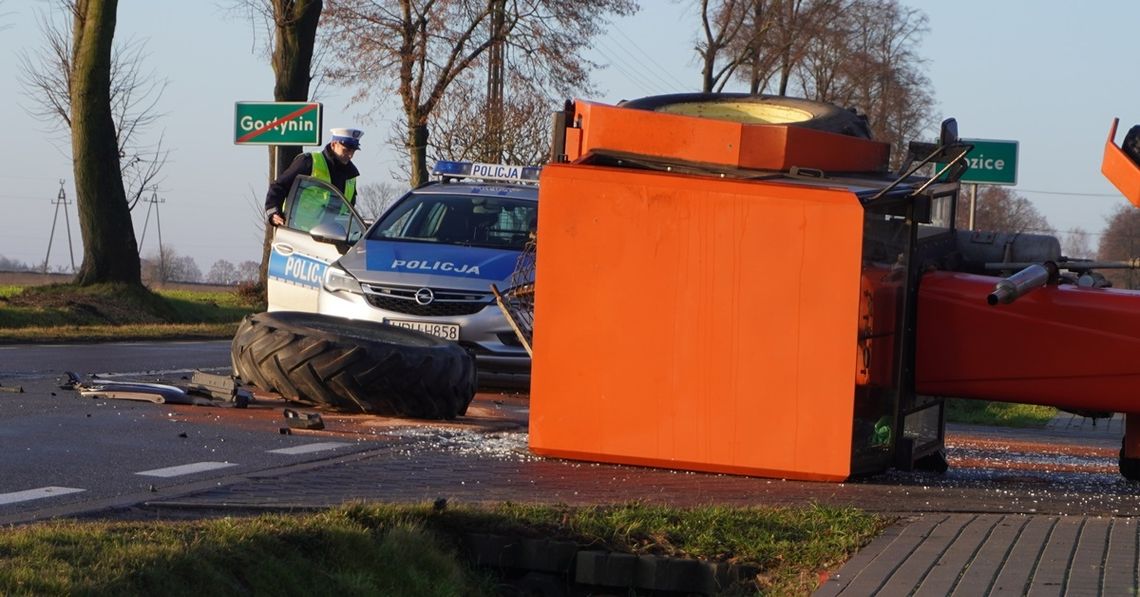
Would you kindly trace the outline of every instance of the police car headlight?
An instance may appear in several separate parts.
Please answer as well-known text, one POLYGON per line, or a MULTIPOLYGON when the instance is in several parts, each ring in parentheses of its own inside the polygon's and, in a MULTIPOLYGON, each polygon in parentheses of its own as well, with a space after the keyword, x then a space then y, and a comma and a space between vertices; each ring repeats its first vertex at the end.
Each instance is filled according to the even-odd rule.
POLYGON ((323 285, 324 289, 331 292, 344 291, 358 294, 362 293, 361 287, 357 279, 338 267, 330 265, 326 269, 323 280, 323 285))

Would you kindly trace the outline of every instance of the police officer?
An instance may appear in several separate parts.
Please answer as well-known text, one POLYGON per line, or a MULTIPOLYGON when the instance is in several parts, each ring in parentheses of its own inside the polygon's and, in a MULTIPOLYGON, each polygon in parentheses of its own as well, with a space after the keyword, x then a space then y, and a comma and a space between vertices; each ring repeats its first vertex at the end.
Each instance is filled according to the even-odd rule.
MULTIPOLYGON (((332 137, 321 152, 302 153, 295 158, 287 169, 280 174, 270 185, 265 202, 266 216, 273 226, 285 224, 284 207, 285 198, 292 186, 295 178, 299 175, 307 175, 331 184, 336 187, 350 204, 354 204, 356 192, 356 179, 359 175, 358 169, 351 161, 354 153, 360 149, 360 140, 364 131, 351 128, 337 128, 330 131, 332 137)), ((303 209, 308 198, 303 193, 299 200, 303 209)))

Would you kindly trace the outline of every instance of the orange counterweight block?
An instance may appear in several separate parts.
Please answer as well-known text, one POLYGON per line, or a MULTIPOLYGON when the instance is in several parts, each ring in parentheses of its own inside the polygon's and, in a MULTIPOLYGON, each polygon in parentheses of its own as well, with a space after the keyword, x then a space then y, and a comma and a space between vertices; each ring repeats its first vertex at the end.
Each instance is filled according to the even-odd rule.
POLYGON ((571 127, 566 129, 565 158, 572 162, 594 151, 625 153, 684 161, 772 171, 786 171, 793 167, 810 166, 814 171, 884 173, 888 169, 890 144, 794 126, 771 124, 753 124, 625 108, 579 100, 574 103, 571 127))
POLYGON ((860 324, 861 248, 864 211, 848 188, 757 182, 598 166, 553 164, 543 168, 540 190, 542 244, 537 253, 534 344, 529 439, 533 452, 555 457, 796 479, 842 481, 852 474, 853 412, 861 326, 873 332, 872 321, 860 324))

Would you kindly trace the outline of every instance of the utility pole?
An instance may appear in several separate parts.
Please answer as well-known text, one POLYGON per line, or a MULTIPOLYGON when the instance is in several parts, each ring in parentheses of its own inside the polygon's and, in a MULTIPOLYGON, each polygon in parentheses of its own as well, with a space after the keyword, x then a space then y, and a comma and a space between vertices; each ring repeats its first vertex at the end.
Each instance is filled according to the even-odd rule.
POLYGON ((486 116, 487 144, 485 160, 496 163, 503 161, 504 81, 505 51, 504 29, 505 25, 505 0, 494 0, 491 4, 490 26, 491 44, 489 50, 487 94, 488 107, 486 116))
POLYGON ((60 179, 60 189, 56 199, 51 202, 56 206, 46 255, 42 268, 42 273, 47 273, 54 236, 60 210, 62 208, 64 216, 67 233, 71 267, 71 271, 73 274, 76 270, 68 212, 67 207, 71 202, 67 200, 64 186, 65 184, 65 179, 60 179))
POLYGON ((159 204, 165 202, 165 199, 160 199, 157 194, 157 187, 152 187, 152 194, 150 198, 144 200, 149 204, 144 222, 144 226, 139 241, 139 252, 141 257, 143 244, 152 209, 155 216, 158 237, 159 255, 158 273, 160 282, 165 282, 167 274, 166 269, 166 255, 164 251, 161 233, 161 226, 159 212, 159 204))

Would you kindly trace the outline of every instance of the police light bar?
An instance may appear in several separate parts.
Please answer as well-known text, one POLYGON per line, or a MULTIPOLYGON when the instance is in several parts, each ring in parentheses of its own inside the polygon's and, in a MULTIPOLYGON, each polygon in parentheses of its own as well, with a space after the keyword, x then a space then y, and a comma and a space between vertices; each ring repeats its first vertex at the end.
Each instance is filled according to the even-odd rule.
POLYGON ((432 171, 433 175, 444 178, 468 178, 486 180, 529 182, 536 183, 539 177, 540 167, 455 161, 437 161, 432 171))

